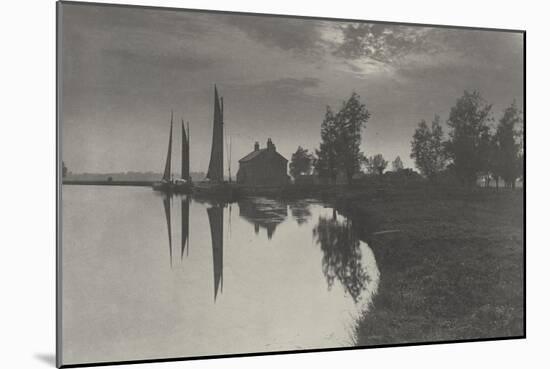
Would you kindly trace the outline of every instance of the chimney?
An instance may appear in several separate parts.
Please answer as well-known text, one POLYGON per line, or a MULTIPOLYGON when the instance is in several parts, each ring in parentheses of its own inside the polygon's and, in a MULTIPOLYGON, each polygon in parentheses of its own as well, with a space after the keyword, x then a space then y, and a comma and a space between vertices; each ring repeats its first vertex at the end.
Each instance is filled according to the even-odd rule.
POLYGON ((259 142, 256 141, 254 145, 254 151, 259 151, 259 142))
POLYGON ((270 150, 275 151, 275 146, 272 141, 271 138, 268 138, 267 143, 267 149, 270 150))

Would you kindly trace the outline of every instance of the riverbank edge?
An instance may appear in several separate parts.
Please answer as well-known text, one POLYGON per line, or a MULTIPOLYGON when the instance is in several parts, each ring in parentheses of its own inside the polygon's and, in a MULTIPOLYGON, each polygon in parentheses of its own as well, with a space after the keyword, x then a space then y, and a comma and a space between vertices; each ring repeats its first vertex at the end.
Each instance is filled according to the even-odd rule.
POLYGON ((353 221, 359 238, 373 250, 381 275, 379 290, 370 307, 357 323, 354 334, 355 344, 359 346, 375 346, 408 343, 437 342, 514 337, 525 338, 524 283, 524 214, 523 191, 480 189, 469 190, 441 187, 425 184, 423 189, 399 185, 385 189, 375 185, 369 189, 349 188, 347 192, 321 198, 353 221))
POLYGON ((310 199, 325 203, 352 220, 356 234, 373 250, 381 276, 378 292, 369 308, 358 321, 353 333, 355 345, 363 347, 410 343, 424 343, 525 337, 524 292, 524 201, 523 190, 472 188, 436 184, 425 181, 398 181, 375 178, 368 183, 349 185, 293 185, 282 188, 243 188, 240 195, 270 197, 288 201, 310 199))

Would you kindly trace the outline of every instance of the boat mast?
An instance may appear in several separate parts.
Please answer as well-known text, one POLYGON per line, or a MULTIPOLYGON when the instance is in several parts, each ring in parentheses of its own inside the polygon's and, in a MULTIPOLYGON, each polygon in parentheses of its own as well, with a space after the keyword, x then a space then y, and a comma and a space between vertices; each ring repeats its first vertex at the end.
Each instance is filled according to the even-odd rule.
POLYGON ((186 135, 184 123, 183 118, 182 121, 182 125, 181 123, 182 131, 182 142, 181 165, 181 178, 186 180, 187 182, 189 179, 189 141, 187 136, 186 135))
POLYGON ((172 142, 173 118, 173 111, 171 112, 170 131, 168 149, 167 158, 165 166, 165 168, 163 176, 163 180, 169 182, 171 178, 171 162, 172 142))
POLYGON ((223 183, 223 169, 224 165, 223 160, 224 157, 223 152, 224 148, 223 143, 223 98, 219 99, 216 85, 215 85, 214 108, 214 114, 212 146, 210 162, 206 178, 210 179, 212 182, 219 183, 223 183))
POLYGON ((190 170, 190 137, 189 122, 187 122, 187 144, 186 148, 187 162, 187 180, 190 181, 191 181, 190 170))
POLYGON ((224 130, 226 138, 228 142, 226 149, 227 149, 228 165, 228 180, 230 184, 232 182, 231 169, 231 136, 229 135, 227 135, 227 130, 224 124, 224 130))

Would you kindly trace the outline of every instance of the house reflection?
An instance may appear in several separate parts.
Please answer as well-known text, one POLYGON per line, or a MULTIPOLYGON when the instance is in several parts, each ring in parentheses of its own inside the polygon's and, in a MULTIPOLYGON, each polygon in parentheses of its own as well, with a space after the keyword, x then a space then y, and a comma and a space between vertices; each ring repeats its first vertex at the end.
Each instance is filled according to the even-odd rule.
POLYGON ((288 215, 287 206, 286 204, 272 200, 260 198, 243 199, 238 201, 239 209, 239 215, 253 225, 254 227, 255 234, 258 235, 261 228, 266 230, 268 239, 271 240, 278 225, 284 221, 288 215))
POLYGON ((353 299, 357 303, 361 298, 362 293, 368 287, 369 279, 369 274, 363 262, 362 253, 360 245, 360 241, 352 226, 352 221, 347 219, 339 219, 335 210, 331 217, 320 216, 318 223, 313 229, 313 235, 317 244, 319 244, 323 254, 322 259, 322 270, 330 290, 335 280, 339 281, 346 291, 353 299))
POLYGON ((310 204, 306 201, 297 201, 289 203, 290 210, 293 217, 298 225, 306 224, 312 216, 310 208, 310 204))

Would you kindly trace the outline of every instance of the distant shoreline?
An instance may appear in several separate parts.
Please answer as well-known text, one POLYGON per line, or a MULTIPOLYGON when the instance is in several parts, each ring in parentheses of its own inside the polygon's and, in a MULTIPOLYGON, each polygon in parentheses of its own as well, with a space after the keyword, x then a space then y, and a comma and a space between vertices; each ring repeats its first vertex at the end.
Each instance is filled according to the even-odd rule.
POLYGON ((154 181, 138 181, 110 180, 112 181, 106 180, 63 180, 62 185, 89 185, 112 186, 132 186, 149 187, 153 185, 154 181))

